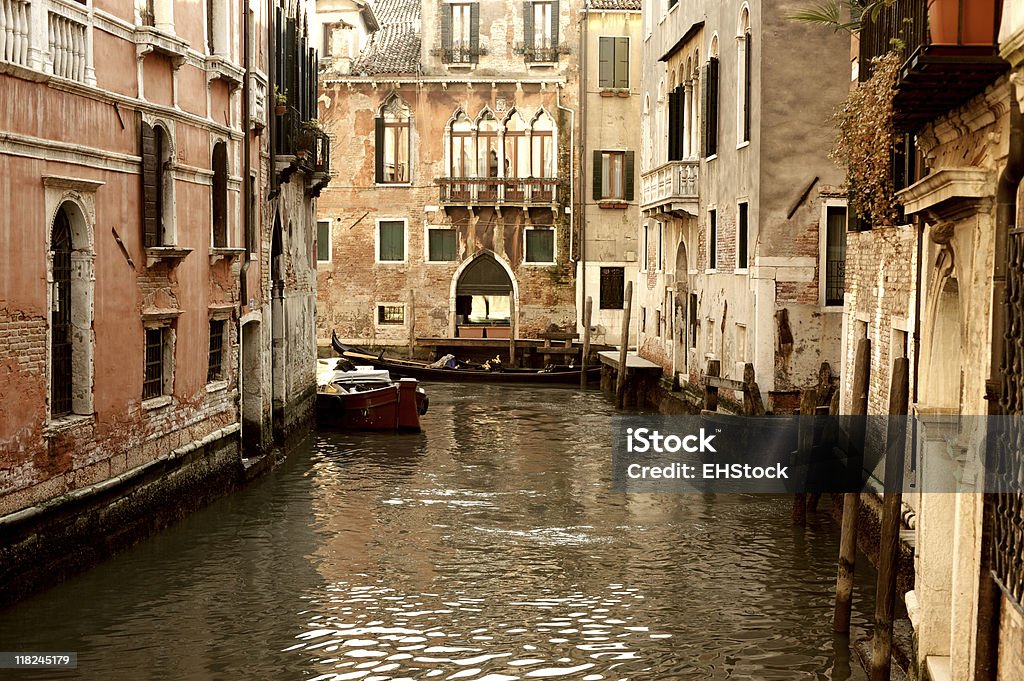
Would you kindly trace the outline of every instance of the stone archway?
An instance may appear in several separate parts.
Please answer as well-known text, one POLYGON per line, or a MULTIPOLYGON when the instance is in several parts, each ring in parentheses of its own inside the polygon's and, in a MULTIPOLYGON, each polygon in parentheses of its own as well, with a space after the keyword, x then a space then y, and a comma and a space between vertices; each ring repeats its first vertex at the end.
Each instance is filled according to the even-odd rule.
POLYGON ((688 254, 685 242, 680 240, 676 253, 674 269, 674 300, 673 311, 674 329, 673 340, 674 372, 687 372, 688 365, 689 328, 688 324, 689 312, 689 299, 688 254))
POLYGON ((514 276, 509 266, 490 252, 484 251, 465 261, 453 276, 451 305, 452 335, 456 337, 506 337, 513 332, 515 326, 517 291, 514 276))

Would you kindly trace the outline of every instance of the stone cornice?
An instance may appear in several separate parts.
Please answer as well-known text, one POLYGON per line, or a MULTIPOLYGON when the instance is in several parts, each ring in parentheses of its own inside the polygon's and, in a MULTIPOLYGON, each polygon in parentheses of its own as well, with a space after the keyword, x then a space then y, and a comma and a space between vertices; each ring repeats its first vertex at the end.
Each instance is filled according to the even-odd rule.
POLYGON ((925 213, 930 222, 955 219, 958 213, 982 200, 991 199, 995 193, 995 178, 992 172, 979 168, 947 168, 936 170, 913 185, 899 192, 897 196, 908 215, 925 213))

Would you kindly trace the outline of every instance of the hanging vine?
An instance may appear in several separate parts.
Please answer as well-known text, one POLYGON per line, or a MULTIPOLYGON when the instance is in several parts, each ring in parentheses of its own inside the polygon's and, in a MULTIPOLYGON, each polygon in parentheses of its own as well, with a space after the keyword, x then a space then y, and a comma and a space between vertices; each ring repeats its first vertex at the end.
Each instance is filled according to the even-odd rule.
POLYGON ((838 128, 838 136, 830 154, 831 159, 846 170, 850 208, 871 224, 878 226, 892 225, 897 218, 897 206, 893 185, 891 154, 895 140, 894 113, 893 100, 897 78, 902 59, 895 50, 873 60, 872 76, 853 90, 833 116, 838 128))

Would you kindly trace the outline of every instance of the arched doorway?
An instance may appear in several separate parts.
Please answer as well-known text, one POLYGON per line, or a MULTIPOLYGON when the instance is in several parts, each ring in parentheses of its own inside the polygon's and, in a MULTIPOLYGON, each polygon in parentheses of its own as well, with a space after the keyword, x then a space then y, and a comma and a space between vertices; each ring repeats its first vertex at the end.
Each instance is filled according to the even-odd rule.
POLYGON ((688 321, 690 314, 689 306, 688 265, 688 255, 685 242, 680 241, 676 255, 675 262, 674 313, 674 371, 679 372, 684 372, 688 370, 688 350, 690 343, 690 331, 688 321))
POLYGON ((509 271, 490 253, 483 253, 475 257, 455 275, 454 310, 455 333, 456 337, 495 338, 508 338, 513 325, 514 287, 509 271))

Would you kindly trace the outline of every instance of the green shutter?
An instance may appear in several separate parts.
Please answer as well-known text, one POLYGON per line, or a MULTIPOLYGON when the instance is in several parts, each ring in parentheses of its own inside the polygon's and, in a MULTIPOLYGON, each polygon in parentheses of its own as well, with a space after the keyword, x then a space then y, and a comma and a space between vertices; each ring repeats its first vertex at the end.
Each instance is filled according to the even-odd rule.
POLYGON ((597 201, 603 198, 602 185, 603 187, 603 167, 602 163, 603 159, 601 150, 593 150, 593 199, 597 201))
POLYGON ((385 129, 383 116, 375 118, 375 182, 379 184, 384 181, 384 146, 385 148, 384 133, 385 129))
POLYGON ((626 201, 633 201, 635 191, 634 186, 635 162, 634 151, 626 151, 624 163, 624 192, 626 201))
POLYGON ((701 156, 705 157, 709 156, 709 118, 708 103, 709 99, 708 94, 709 84, 710 62, 702 68, 701 79, 701 104, 700 108, 701 114, 701 156))
POLYGON ((546 263, 554 261, 554 229, 531 229, 526 232, 526 262, 533 262, 546 263))
POLYGON ((454 230, 450 229, 431 229, 429 232, 429 260, 437 262, 450 262, 456 260, 456 235, 454 230))
POLYGON ((615 56, 614 87, 619 88, 625 88, 629 87, 629 38, 615 38, 615 56))
POLYGON ((402 261, 405 259, 404 255, 404 223, 396 221, 384 221, 379 224, 379 261, 402 261))
POLYGON ((614 38, 601 37, 599 40, 599 87, 604 88, 609 88, 613 87, 614 77, 614 71, 613 67, 614 57, 614 38))
POLYGON ((479 3, 475 2, 470 5, 470 21, 471 25, 470 44, 470 51, 471 61, 475 63, 479 62, 479 53, 480 49, 479 42, 479 33, 480 29, 479 22, 479 3))
POLYGON ((523 17, 524 45, 526 52, 526 59, 531 62, 534 58, 532 53, 535 46, 534 41, 534 7, 532 1, 523 2, 523 17))
POLYGON ((552 51, 551 61, 558 61, 559 28, 559 0, 554 0, 551 4, 551 43, 550 47, 552 51))
POLYGON ((317 261, 328 261, 330 254, 330 227, 331 223, 328 221, 318 221, 317 226, 317 261))
POLYGON ((447 62, 451 60, 450 54, 452 49, 452 15, 453 9, 451 4, 443 4, 441 14, 441 36, 442 48, 445 54, 443 60, 447 62))

